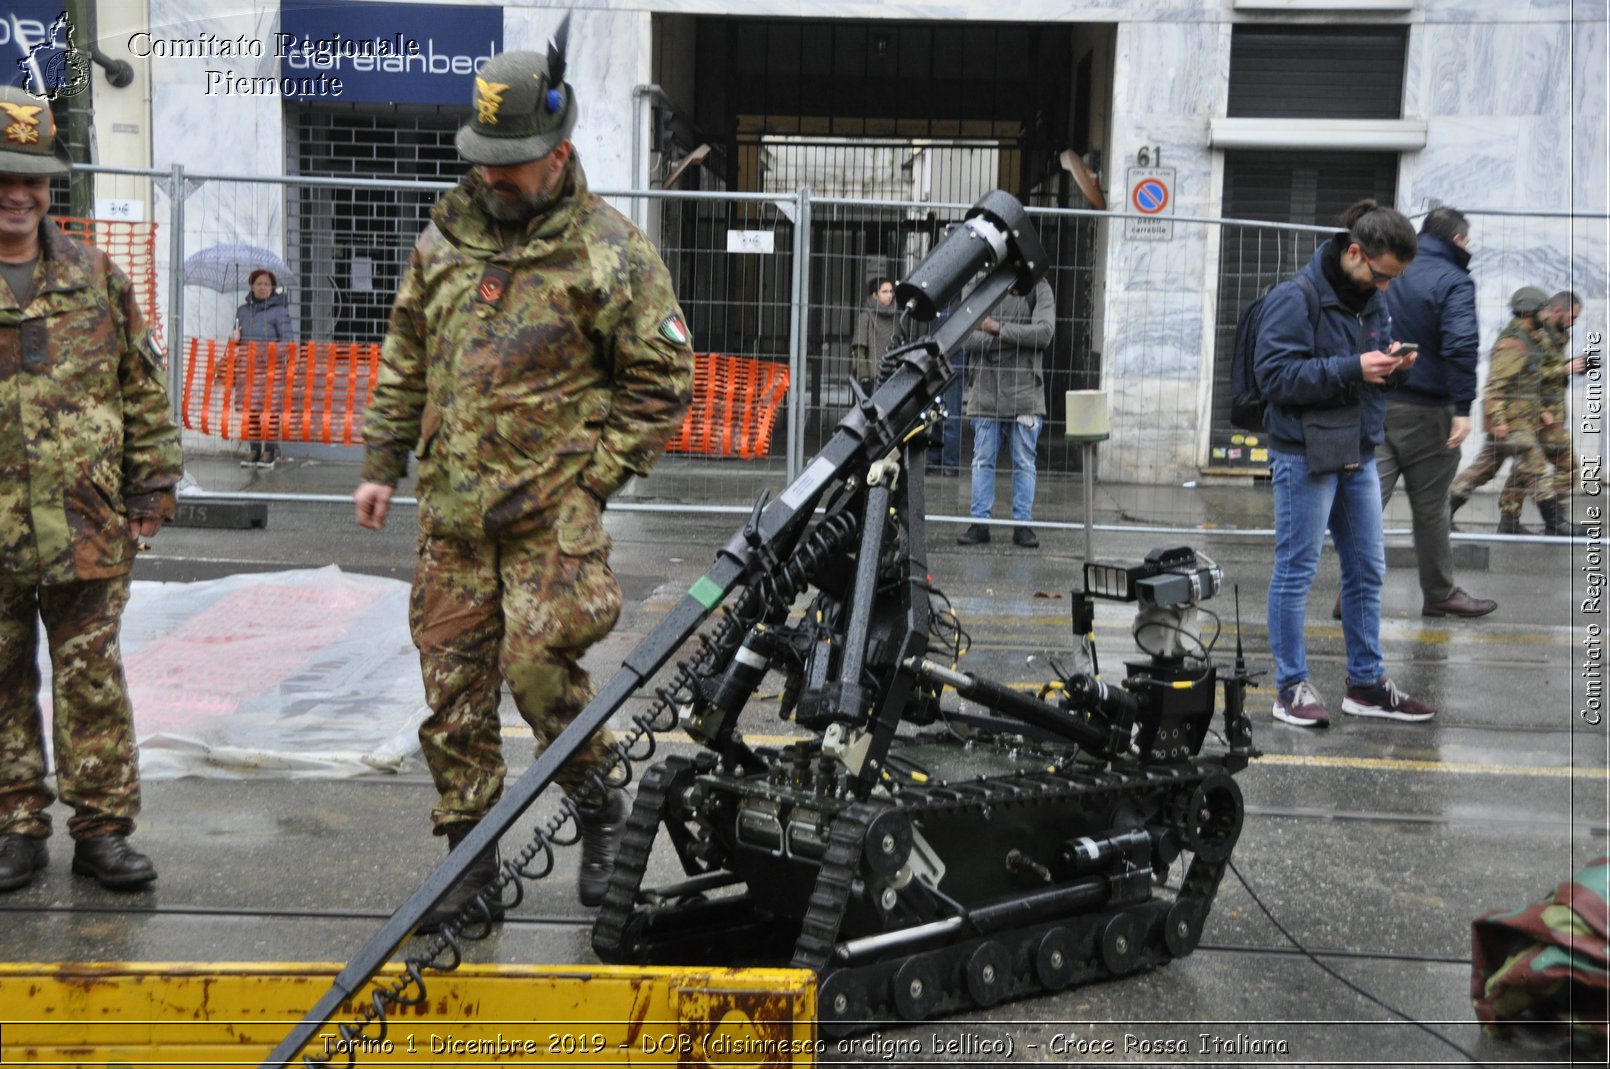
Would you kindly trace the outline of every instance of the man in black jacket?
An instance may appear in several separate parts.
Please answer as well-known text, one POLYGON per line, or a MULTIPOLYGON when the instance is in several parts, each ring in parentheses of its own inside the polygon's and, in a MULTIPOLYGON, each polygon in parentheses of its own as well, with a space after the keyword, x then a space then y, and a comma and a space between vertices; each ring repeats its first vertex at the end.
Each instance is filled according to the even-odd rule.
POLYGON ((1471 430, 1470 410, 1476 394, 1479 342, 1474 283, 1469 272, 1469 224, 1466 216, 1449 206, 1431 210, 1420 228, 1418 257, 1388 291, 1394 340, 1419 343, 1419 356, 1406 380, 1386 395, 1385 441, 1376 454, 1383 510, 1401 474, 1409 496, 1414 540, 1425 617, 1479 617, 1495 610, 1496 601, 1471 597, 1454 583, 1447 494, 1458 467, 1461 446, 1471 430))

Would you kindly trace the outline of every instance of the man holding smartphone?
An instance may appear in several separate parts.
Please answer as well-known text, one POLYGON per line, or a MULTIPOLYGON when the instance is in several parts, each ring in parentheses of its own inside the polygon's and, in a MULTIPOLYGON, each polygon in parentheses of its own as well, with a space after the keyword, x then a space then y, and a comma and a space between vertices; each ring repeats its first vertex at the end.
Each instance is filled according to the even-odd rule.
POLYGON ((1399 354, 1412 343, 1420 352, 1404 380, 1387 393, 1384 442, 1376 454, 1383 512, 1401 476, 1409 497, 1414 544, 1425 617, 1479 617, 1495 611, 1497 602, 1470 596, 1454 582, 1447 497, 1458 467, 1461 445, 1471 432, 1471 409, 1476 393, 1479 346, 1474 283, 1469 271, 1469 224, 1466 216, 1449 206, 1431 210, 1419 229, 1419 254, 1387 292, 1394 338, 1400 341, 1399 354))

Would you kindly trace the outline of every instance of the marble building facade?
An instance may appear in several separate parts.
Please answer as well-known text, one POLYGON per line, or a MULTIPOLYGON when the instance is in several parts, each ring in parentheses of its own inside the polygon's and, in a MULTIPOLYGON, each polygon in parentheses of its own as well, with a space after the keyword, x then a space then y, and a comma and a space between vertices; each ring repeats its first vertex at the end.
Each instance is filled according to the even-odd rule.
MULTIPOLYGON (((868 2, 861 0, 594 0, 572 4, 512 1, 500 5, 502 48, 543 49, 566 11, 571 11, 571 77, 583 106, 575 140, 594 189, 641 188, 651 138, 640 88, 659 81, 674 97, 698 74, 662 50, 675 49, 687 20, 704 15, 1089 25, 1101 29, 1098 62, 1100 181, 1110 206, 1126 207, 1125 172, 1145 146, 1162 146, 1173 175, 1172 210, 1179 219, 1221 215, 1224 152, 1235 147, 1392 149, 1399 153, 1396 206, 1412 214, 1439 203, 1524 215, 1477 216, 1475 262, 1486 339, 1501 327, 1504 297, 1522 283, 1573 289, 1586 299, 1583 329, 1605 329, 1608 109, 1606 5, 1602 0, 1071 0, 868 2), (1378 24, 1408 26, 1401 120, 1377 122, 1228 120, 1226 116, 1232 33, 1237 23, 1378 24)), ((1218 248, 1216 227, 1180 224, 1169 241, 1125 241, 1116 222, 1101 241, 1097 332, 1105 388, 1110 392, 1113 439, 1104 449, 1102 476, 1125 481, 1175 482, 1196 477, 1206 462, 1218 248)), ((116 4, 116 37, 101 34, 105 52, 132 61, 148 85, 146 156, 119 161, 125 149, 102 139, 102 164, 272 177, 287 172, 286 102, 274 94, 221 93, 206 72, 226 67, 244 78, 285 75, 271 45, 283 13, 275 0, 146 0, 145 16, 153 39, 268 42, 263 55, 133 55, 124 36, 138 21, 134 5, 116 4)), ((242 185, 230 197, 230 218, 185 241, 248 240, 284 251, 286 227, 282 187, 242 185)), ((169 218, 171 190, 153 187, 149 217, 169 218)), ((1369 56, 1360 56, 1359 77, 1370 76, 1369 56)), ((117 96, 97 84, 97 99, 117 96)))

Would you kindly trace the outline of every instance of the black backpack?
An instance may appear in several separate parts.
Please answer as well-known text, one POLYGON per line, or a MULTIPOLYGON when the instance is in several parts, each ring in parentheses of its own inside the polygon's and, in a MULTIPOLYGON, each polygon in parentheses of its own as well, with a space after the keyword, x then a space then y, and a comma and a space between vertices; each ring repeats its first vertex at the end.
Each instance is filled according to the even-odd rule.
MULTIPOLYGON (((1237 319, 1232 350, 1230 424, 1237 429, 1259 432, 1266 431, 1266 401, 1258 386, 1254 372, 1254 358, 1260 319, 1265 300, 1275 287, 1271 286, 1243 308, 1237 319)), ((1319 321, 1319 298, 1313 284, 1305 275, 1298 274, 1292 277, 1303 291, 1309 308, 1311 324, 1316 333, 1319 321)))

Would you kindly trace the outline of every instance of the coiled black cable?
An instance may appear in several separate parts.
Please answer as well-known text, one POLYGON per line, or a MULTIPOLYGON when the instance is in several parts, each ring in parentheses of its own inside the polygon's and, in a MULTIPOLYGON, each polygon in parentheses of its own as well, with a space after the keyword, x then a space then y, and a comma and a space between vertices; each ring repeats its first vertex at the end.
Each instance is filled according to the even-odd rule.
MULTIPOLYGON (((502 862, 497 878, 447 922, 420 953, 404 957, 404 975, 377 990, 351 1023, 336 1026, 342 1042, 334 1046, 355 1066, 357 1052, 385 1040, 392 1008, 419 1005, 428 997, 424 971, 451 972, 463 962, 462 940, 483 940, 493 932, 497 917, 519 906, 525 895, 523 882, 548 876, 555 866, 554 847, 575 845, 581 838, 581 814, 600 804, 608 791, 628 786, 635 777, 634 766, 652 758, 659 749, 655 736, 678 726, 677 708, 697 702, 703 681, 722 672, 752 627, 774 613, 785 614, 797 596, 810 585, 812 578, 853 544, 860 525, 852 510, 844 508, 827 515, 811 530, 791 558, 758 577, 723 613, 713 632, 697 634, 698 650, 691 659, 675 663, 675 681, 654 689, 655 701, 648 711, 631 717, 632 728, 608 747, 609 759, 589 772, 579 797, 564 796, 557 811, 516 856, 502 862)), ((309 1066, 330 1066, 333 1061, 308 1054, 302 1060, 309 1066)))

